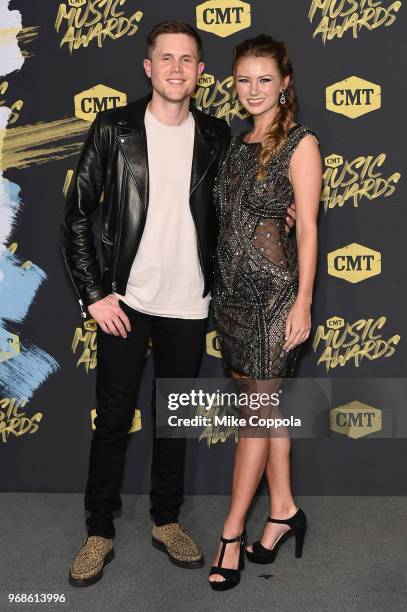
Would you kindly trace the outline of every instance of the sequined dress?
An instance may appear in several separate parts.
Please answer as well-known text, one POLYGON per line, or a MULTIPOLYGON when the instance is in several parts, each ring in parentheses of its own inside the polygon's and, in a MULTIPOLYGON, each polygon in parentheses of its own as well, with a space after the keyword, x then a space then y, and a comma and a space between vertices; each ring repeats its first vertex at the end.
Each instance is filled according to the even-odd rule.
POLYGON ((259 144, 244 142, 244 133, 234 136, 215 183, 215 199, 219 222, 219 236, 215 262, 215 273, 213 294, 214 312, 223 360, 226 368, 256 379, 268 379, 279 376, 292 376, 300 346, 287 352, 283 350, 286 321, 298 293, 298 265, 295 247, 285 231, 286 210, 293 200, 293 189, 288 177, 290 159, 301 139, 308 134, 316 135, 306 126, 296 125, 289 131, 286 143, 277 155, 266 164, 266 176, 264 180, 257 181, 259 144))

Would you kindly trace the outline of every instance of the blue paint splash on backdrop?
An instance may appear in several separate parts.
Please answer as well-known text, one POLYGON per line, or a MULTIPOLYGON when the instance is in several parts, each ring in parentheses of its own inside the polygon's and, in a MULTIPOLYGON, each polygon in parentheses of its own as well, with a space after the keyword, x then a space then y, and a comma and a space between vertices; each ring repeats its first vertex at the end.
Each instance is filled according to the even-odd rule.
MULTIPOLYGON (((20 323, 24 320, 40 286, 46 278, 46 273, 33 263, 28 269, 22 267, 22 261, 1 244, 0 259, 0 389, 4 397, 14 397, 19 400, 30 399, 37 388, 52 374, 56 372, 59 366, 55 359, 38 347, 32 344, 24 346, 20 343, 20 352, 2 361, 7 353, 12 351, 13 337, 6 329, 6 321, 20 323)), ((1 177, 2 184, 0 206, 5 208, 2 212, 7 214, 13 228, 15 224, 15 219, 21 205, 19 186, 1 177)))

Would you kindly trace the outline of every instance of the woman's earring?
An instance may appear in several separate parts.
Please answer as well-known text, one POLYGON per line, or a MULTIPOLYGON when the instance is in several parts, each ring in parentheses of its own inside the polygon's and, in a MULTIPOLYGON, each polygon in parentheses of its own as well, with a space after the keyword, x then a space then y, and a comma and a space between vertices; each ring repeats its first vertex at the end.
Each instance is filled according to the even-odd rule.
POLYGON ((285 104, 286 103, 285 90, 286 89, 282 89, 280 96, 280 102, 281 104, 285 104))

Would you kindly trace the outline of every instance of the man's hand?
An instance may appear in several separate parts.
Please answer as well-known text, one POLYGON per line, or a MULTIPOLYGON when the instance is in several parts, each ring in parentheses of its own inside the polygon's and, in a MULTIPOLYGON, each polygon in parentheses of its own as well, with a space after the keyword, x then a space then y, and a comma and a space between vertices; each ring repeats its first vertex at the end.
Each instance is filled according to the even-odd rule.
POLYGON ((286 221, 285 230, 288 235, 289 233, 291 228, 293 228, 295 224, 296 220, 296 217, 295 202, 291 203, 287 210, 287 215, 285 221, 286 221))
POLYGON ((121 308, 119 304, 118 299, 113 293, 87 307, 90 314, 104 332, 110 334, 127 338, 127 332, 131 332, 131 327, 130 322, 126 314, 121 308))

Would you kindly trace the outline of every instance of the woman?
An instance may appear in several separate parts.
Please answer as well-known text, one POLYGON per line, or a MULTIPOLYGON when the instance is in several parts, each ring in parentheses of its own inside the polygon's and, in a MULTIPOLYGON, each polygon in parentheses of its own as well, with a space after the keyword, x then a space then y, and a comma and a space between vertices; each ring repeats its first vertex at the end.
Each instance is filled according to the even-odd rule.
MULTIPOLYGON (((286 45, 262 34, 235 47, 233 70, 239 101, 252 114, 253 128, 233 138, 217 180, 216 197, 220 226, 213 300, 224 362, 231 375, 251 388, 276 390, 281 378, 292 375, 300 344, 308 338, 311 326, 310 311, 317 256, 317 216, 322 178, 322 168, 317 139, 309 128, 295 123, 296 103, 293 72, 286 45), (286 210, 294 197, 296 207, 296 234, 298 258, 285 231, 286 210)), ((288 437, 254 437, 239 435, 234 464, 232 499, 218 551, 209 578, 213 590, 224 590, 237 586, 244 564, 245 532, 244 527, 246 515, 264 471, 270 491, 270 512, 260 540, 245 549, 249 560, 260 563, 273 561, 278 548, 289 535, 296 536, 296 557, 301 556, 306 523, 305 514, 295 504, 291 494, 289 457, 290 441, 288 437)))

